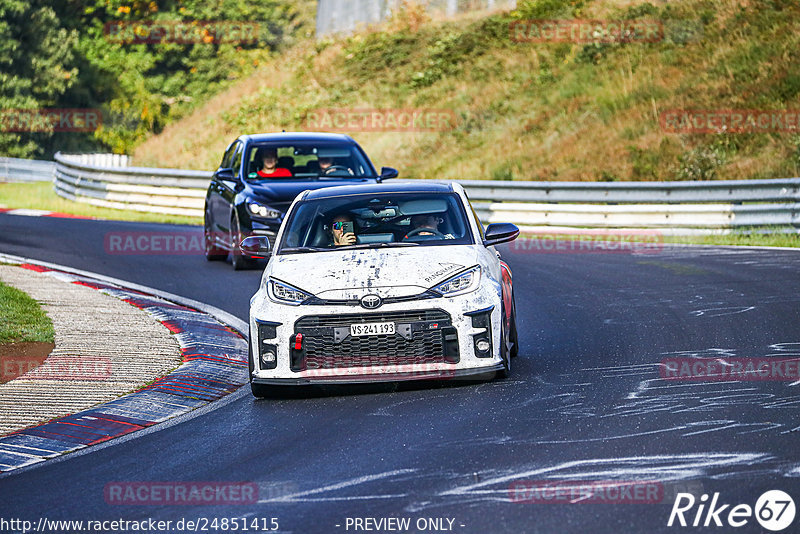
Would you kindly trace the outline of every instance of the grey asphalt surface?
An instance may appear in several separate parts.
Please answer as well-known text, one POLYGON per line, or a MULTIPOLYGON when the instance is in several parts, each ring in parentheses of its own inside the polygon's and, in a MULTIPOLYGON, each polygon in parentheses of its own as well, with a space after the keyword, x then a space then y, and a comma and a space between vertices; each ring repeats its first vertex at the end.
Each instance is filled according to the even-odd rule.
MULTIPOLYGON (((764 490, 781 489, 800 501, 800 386, 790 381, 713 382, 659 380, 658 362, 669 356, 799 356, 800 347, 800 252, 776 250, 736 250, 708 247, 662 249, 646 254, 614 253, 540 253, 513 245, 501 249, 514 274, 521 348, 511 379, 476 384, 338 391, 331 395, 260 400, 244 395, 200 416, 93 452, 0 477, 0 518, 97 520, 116 519, 278 518, 281 533, 353 532, 346 518, 394 517, 454 519, 452 531, 465 533, 578 532, 764 531, 752 517, 744 527, 667 527, 674 491, 685 488, 710 495, 719 492, 719 503, 753 505, 764 490), (131 481, 249 481, 260 485, 259 504, 197 506, 110 505, 103 498, 108 483, 131 481), (509 486, 522 481, 661 481, 667 495, 661 503, 641 504, 510 502, 509 486)), ((206 302, 244 319, 261 272, 233 272, 229 263, 208 263, 199 255, 110 255, 103 246, 107 232, 202 231, 151 224, 39 218, 0 215, 0 252, 30 257, 120 278, 206 302)), ((799 532, 800 517, 785 532, 799 532)))

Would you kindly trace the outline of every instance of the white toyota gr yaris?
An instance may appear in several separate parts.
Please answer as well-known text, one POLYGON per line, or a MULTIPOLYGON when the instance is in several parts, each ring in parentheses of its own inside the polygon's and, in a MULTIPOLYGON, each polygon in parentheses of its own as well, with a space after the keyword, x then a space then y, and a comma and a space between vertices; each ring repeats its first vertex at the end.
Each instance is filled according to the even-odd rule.
POLYGON ((252 391, 255 396, 266 396, 275 386, 475 377, 507 376, 518 346, 511 272, 493 245, 515 239, 520 231, 513 224, 491 224, 484 230, 460 185, 417 182, 396 182, 326 188, 302 193, 294 200, 278 233, 274 250, 262 236, 249 237, 241 243, 244 253, 269 258, 259 289, 251 300, 249 372, 252 391))

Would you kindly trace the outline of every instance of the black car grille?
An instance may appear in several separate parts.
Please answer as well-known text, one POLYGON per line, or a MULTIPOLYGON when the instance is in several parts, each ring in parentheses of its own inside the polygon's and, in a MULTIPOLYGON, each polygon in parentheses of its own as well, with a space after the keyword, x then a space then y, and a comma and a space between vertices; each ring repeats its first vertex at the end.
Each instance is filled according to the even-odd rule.
POLYGON ((295 332, 302 334, 302 351, 293 351, 292 369, 296 371, 353 367, 384 366, 415 364, 454 363, 458 361, 457 339, 449 314, 441 310, 414 311, 359 314, 344 314, 332 316, 306 316, 295 322, 295 332), (393 335, 383 335, 355 337, 349 335, 349 325, 356 323, 374 323, 378 322, 395 322, 397 332, 393 335))

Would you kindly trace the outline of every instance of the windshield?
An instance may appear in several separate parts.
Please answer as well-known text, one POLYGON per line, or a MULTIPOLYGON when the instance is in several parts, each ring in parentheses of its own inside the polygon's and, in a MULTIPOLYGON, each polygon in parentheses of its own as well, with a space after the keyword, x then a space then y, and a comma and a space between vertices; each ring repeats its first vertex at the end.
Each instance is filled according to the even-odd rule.
POLYGON ((305 201, 297 205, 286 222, 282 240, 276 253, 280 254, 361 248, 474 244, 463 206, 458 196, 452 193, 386 193, 374 195, 362 195, 305 201))
POLYGON ((338 142, 310 142, 272 143, 253 144, 249 147, 244 160, 247 166, 246 177, 250 180, 282 179, 295 177, 300 178, 322 178, 326 177, 347 178, 352 177, 356 178, 375 177, 375 170, 355 144, 338 142))

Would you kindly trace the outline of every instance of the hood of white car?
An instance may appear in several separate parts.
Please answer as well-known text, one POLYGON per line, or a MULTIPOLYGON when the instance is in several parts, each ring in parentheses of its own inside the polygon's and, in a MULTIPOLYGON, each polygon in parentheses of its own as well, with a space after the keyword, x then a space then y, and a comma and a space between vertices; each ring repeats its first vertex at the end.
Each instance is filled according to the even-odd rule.
POLYGON ((446 280, 455 274, 478 263, 478 256, 472 245, 450 245, 446 246, 424 246, 401 248, 334 250, 330 251, 273 256, 268 266, 269 276, 297 287, 320 298, 331 299, 358 299, 368 294, 376 294, 383 298, 405 296, 418 294, 446 280))

